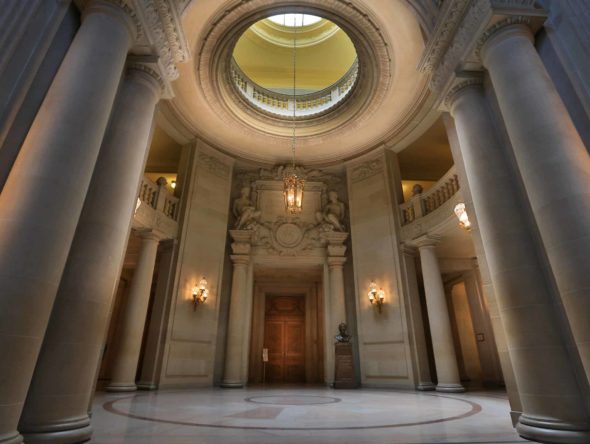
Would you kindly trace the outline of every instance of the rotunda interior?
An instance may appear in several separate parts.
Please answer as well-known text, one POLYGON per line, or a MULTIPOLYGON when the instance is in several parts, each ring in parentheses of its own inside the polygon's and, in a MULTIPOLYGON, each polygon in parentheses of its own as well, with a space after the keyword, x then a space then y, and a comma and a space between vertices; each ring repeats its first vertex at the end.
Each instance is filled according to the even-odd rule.
POLYGON ((162 443, 447 443, 590 443, 590 274, 587 269, 590 247, 590 8, 585 2, 546 0, 7 0, 0 20, 0 138, 0 354, 0 444, 157 442, 162 443))

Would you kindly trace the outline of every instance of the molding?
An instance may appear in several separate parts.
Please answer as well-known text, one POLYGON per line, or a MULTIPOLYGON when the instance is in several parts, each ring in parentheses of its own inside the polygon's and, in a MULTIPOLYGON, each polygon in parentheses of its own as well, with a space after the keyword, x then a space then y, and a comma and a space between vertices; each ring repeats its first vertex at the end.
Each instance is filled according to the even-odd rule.
MULTIPOLYGON (((219 9, 206 26, 206 30, 196 49, 195 72, 198 84, 211 109, 222 121, 247 137, 264 135, 269 137, 269 143, 278 144, 289 137, 290 122, 274 118, 258 111, 237 92, 229 75, 232 48, 242 32, 264 15, 284 9, 285 5, 279 5, 273 0, 235 0, 226 6, 219 9)), ((300 121, 297 126, 315 137, 326 136, 345 129, 350 130, 362 127, 378 109, 393 80, 393 67, 391 50, 377 17, 373 17, 372 13, 349 1, 343 0, 301 0, 296 7, 309 13, 316 12, 341 27, 355 43, 359 60, 359 78, 348 98, 321 116, 300 121)), ((305 140, 306 136, 300 136, 300 140, 305 140)))
POLYGON ((353 183, 358 182, 383 172, 385 167, 382 157, 377 159, 367 160, 361 164, 352 168, 351 175, 351 180, 353 183))
POLYGON ((471 3, 471 0, 459 0, 455 1, 448 1, 443 3, 442 9, 439 13, 435 27, 425 49, 423 57, 418 66, 419 72, 433 72, 436 68, 452 42, 454 35, 471 3))
POLYGON ((131 75, 133 71, 137 71, 144 74, 148 76, 158 85, 160 94, 164 94, 166 90, 166 84, 162 78, 159 71, 156 69, 152 69, 149 64, 141 61, 139 59, 135 60, 129 56, 127 66, 127 75, 131 75))
POLYGON ((179 74, 176 64, 186 62, 189 58, 188 48, 177 11, 176 6, 172 4, 172 0, 134 0, 140 5, 139 10, 145 25, 147 36, 160 58, 162 67, 163 75, 168 81, 172 81, 178 78, 179 74))
POLYGON ((448 106, 448 101, 450 94, 446 92, 455 88, 459 76, 456 72, 467 71, 483 71, 480 54, 481 48, 488 39, 502 28, 514 24, 526 24, 534 30, 540 27, 545 16, 544 10, 537 8, 535 0, 449 0, 444 2, 434 31, 428 42, 423 56, 418 67, 421 72, 431 73, 430 88, 433 93, 437 94, 440 100, 446 102, 443 107, 448 106))
POLYGON ((458 93, 464 89, 471 86, 477 85, 482 86, 483 84, 483 76, 475 76, 468 79, 460 81, 451 88, 446 95, 444 100, 444 104, 445 108, 450 109, 455 98, 458 93))
POLYGON ((524 16, 513 16, 496 23, 485 31, 477 41, 476 49, 475 51, 477 56, 481 61, 481 51, 486 42, 493 36, 499 32, 507 27, 514 25, 526 25, 527 27, 531 25, 531 18, 524 16))
POLYGON ((213 174, 219 177, 226 179, 230 176, 230 166, 226 164, 217 158, 212 156, 199 151, 197 160, 198 166, 201 166, 213 174))

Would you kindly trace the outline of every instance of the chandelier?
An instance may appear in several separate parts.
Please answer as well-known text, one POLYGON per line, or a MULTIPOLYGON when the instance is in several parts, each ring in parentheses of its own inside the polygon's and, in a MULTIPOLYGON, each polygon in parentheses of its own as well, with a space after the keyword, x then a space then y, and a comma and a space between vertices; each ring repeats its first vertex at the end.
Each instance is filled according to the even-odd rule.
POLYGON ((289 214, 297 214, 301 212, 302 208, 304 185, 304 179, 300 178, 297 174, 295 162, 296 136, 296 111, 297 107, 296 92, 296 55, 297 33, 297 28, 295 25, 294 29, 293 50, 293 96, 292 105, 293 109, 292 124, 292 138, 291 142, 292 156, 292 167, 286 171, 283 178, 284 186, 284 196, 286 209, 289 214))

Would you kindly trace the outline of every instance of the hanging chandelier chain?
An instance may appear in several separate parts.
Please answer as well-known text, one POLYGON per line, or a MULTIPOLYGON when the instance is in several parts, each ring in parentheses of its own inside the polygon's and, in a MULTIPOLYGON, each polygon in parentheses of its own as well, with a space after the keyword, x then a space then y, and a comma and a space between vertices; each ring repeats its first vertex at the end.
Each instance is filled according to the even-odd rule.
MULTIPOLYGON (((296 92, 296 61, 297 39, 297 23, 295 18, 294 34, 293 45, 293 110, 292 133, 292 162, 293 170, 295 167, 295 160, 296 138, 296 111, 297 107, 296 92)), ((302 20, 303 20, 303 15, 301 16, 302 20)))

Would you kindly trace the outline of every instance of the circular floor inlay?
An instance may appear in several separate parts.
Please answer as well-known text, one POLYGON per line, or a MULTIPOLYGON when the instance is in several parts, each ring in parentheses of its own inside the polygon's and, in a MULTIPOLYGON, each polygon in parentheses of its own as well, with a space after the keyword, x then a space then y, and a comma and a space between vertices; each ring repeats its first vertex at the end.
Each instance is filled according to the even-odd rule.
POLYGON ((250 396, 244 397, 245 392, 237 391, 209 390, 161 392, 147 395, 139 394, 128 397, 112 399, 103 404, 104 409, 111 413, 131 418, 174 425, 226 429, 261 430, 300 430, 311 431, 384 429, 428 425, 464 419, 481 412, 481 406, 463 397, 409 392, 360 390, 356 391, 338 391, 338 397, 331 396, 335 391, 320 389, 295 390, 248 390, 250 396))
POLYGON ((330 404, 339 402, 342 400, 334 397, 310 395, 289 395, 287 396, 273 395, 267 396, 258 396, 245 398, 246 401, 259 404, 282 405, 289 406, 312 405, 330 404))

